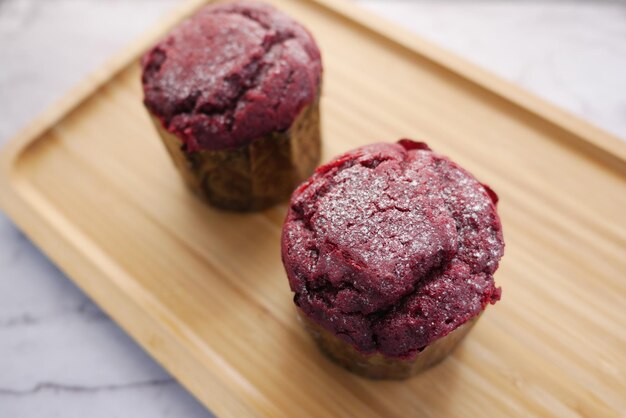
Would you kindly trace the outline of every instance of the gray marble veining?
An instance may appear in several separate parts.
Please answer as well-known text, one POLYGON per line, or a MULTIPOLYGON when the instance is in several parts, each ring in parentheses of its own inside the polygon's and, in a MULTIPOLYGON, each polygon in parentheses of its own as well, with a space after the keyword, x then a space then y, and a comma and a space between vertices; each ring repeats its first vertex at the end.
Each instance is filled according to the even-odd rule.
MULTIPOLYGON (((132 340, 40 253, 4 215, 0 212, 0 417, 191 417, 211 416, 184 389, 138 347, 132 340)), ((532 2, 481 0, 472 2, 456 0, 359 0, 368 8, 532 91, 544 98, 626 139, 626 3, 621 1, 560 1, 532 2)), ((178 0, 0 0, 0 144, 126 43, 142 32, 158 17, 176 4, 178 0)))

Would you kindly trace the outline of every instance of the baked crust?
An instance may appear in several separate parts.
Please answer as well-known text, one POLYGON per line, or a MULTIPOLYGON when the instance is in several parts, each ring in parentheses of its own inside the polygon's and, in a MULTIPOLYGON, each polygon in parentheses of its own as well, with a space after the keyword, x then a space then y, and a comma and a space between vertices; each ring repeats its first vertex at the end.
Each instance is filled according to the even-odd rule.
POLYGON ((273 132, 258 138, 247 145, 232 149, 189 152, 179 138, 165 129, 159 119, 152 115, 153 121, 162 140, 176 167, 191 190, 217 208, 240 211, 251 211, 264 209, 287 199, 295 187, 312 173, 319 161, 321 141, 319 103, 319 96, 314 102, 304 108, 289 129, 284 132, 273 132))

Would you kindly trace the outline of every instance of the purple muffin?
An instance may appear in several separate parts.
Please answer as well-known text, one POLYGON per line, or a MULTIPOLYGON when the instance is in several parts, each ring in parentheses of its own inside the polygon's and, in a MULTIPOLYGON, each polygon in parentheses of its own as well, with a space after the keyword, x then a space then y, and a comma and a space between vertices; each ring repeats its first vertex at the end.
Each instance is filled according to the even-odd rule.
POLYGON ((375 378, 404 378, 442 360, 466 333, 488 304, 500 300, 500 289, 495 286, 493 277, 504 249, 501 224, 496 209, 497 195, 452 161, 431 151, 424 143, 402 140, 396 144, 384 143, 369 145, 349 152, 318 168, 313 176, 293 193, 282 236, 282 258, 300 315, 322 349, 332 358, 356 373, 375 378))
POLYGON ((176 28, 144 56, 141 63, 144 101, 168 150, 187 183, 198 193, 215 206, 238 210, 252 210, 264 208, 288 197, 295 187, 312 172, 318 161, 320 148, 319 103, 322 69, 320 52, 309 32, 289 17, 268 5, 260 3, 238 2, 206 6, 176 28))

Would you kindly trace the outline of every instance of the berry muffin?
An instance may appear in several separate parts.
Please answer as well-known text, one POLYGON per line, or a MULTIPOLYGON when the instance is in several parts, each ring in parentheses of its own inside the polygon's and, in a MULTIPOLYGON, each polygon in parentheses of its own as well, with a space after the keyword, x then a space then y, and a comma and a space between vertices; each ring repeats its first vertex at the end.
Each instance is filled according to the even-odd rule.
POLYGON ((142 80, 145 104, 168 151, 186 183, 197 193, 217 207, 234 210, 260 210, 288 198, 293 189, 313 171, 318 162, 320 149, 319 104, 322 70, 320 52, 314 40, 307 30, 282 12, 262 3, 234 2, 206 6, 176 28, 142 57, 142 80))
POLYGON ((488 305, 499 301, 501 293, 493 278, 504 248, 501 224, 496 209, 497 195, 452 161, 431 151, 424 143, 401 139, 397 144, 381 143, 355 149, 318 168, 313 176, 293 193, 282 233, 282 258, 300 317, 322 350, 335 361, 358 374, 373 378, 406 378, 442 360, 460 341, 488 305))

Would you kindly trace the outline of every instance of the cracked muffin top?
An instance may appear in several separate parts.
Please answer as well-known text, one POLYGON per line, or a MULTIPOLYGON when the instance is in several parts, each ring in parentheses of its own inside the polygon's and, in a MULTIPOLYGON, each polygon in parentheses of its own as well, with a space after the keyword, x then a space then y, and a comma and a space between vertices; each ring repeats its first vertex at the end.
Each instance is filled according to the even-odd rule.
POLYGON ((424 143, 401 139, 397 144, 383 143, 366 146, 347 153, 320 167, 313 176, 293 193, 282 233, 282 256, 296 305, 312 320, 366 354, 378 352, 389 357, 410 358, 431 343, 449 333, 480 313, 489 304, 500 300, 500 289, 495 286, 493 276, 503 252, 504 245, 500 221, 496 211, 497 195, 452 161, 431 151, 424 143))
POLYGON ((275 131, 286 131, 302 109, 317 98, 322 69, 320 53, 311 35, 300 24, 265 3, 237 2, 206 6, 175 29, 141 59, 144 104, 161 122, 166 129, 181 139, 187 151, 228 149, 246 145, 257 138, 275 131))

